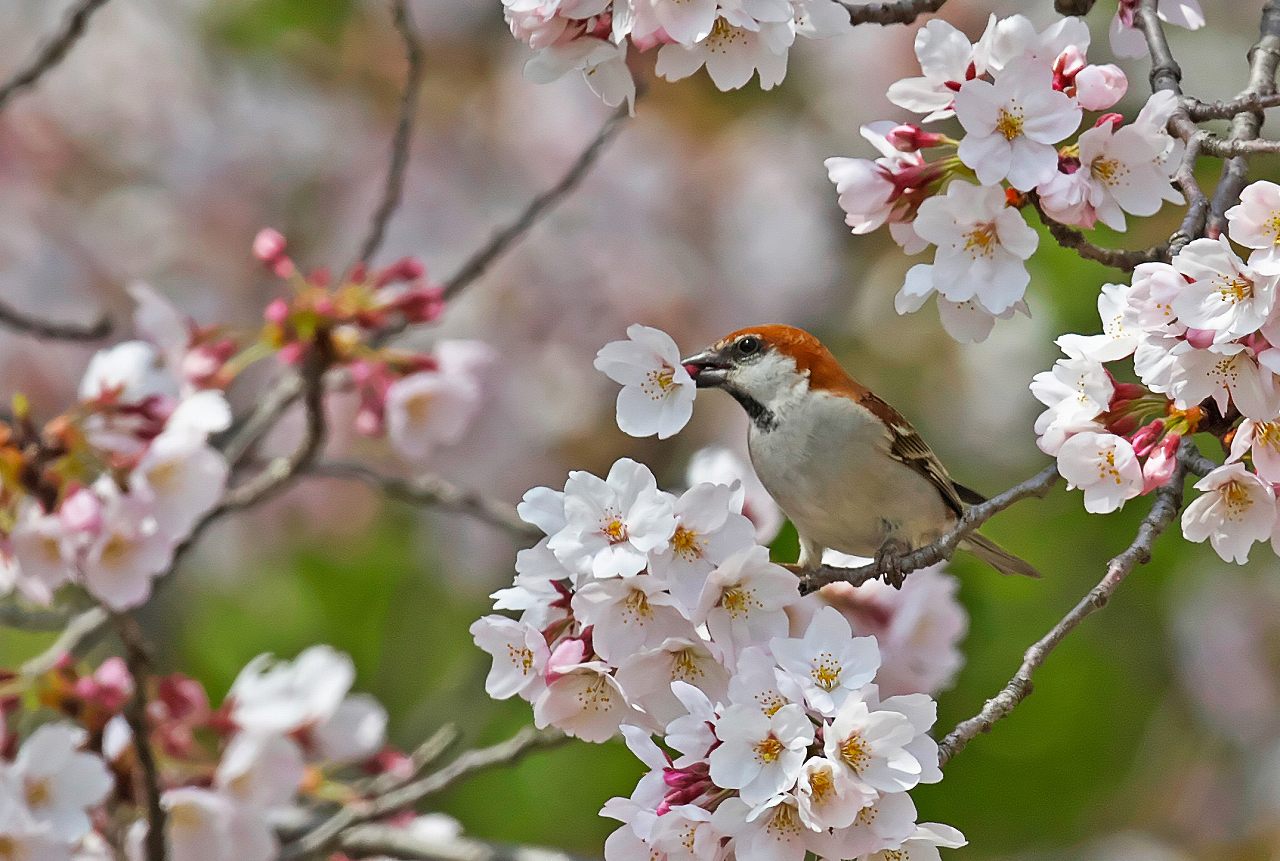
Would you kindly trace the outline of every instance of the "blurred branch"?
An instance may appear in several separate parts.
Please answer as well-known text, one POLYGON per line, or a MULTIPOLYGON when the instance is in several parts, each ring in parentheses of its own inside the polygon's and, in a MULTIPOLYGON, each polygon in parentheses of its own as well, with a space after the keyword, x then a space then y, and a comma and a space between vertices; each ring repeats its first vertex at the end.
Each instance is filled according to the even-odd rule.
POLYGON ((518 517, 514 508, 508 504, 487 498, 476 492, 462 489, 438 476, 425 474, 406 479, 382 475, 372 469, 353 462, 328 461, 313 464, 305 470, 308 474, 363 482, 392 498, 418 505, 435 507, 471 516, 522 537, 537 538, 541 533, 518 517))
MULTIPOLYGON (((1264 117, 1261 110, 1249 108, 1234 115, 1228 139, 1221 144, 1221 153, 1213 150, 1219 143, 1212 139, 1205 144, 1205 149, 1212 154, 1233 156, 1225 164, 1209 210, 1207 232, 1215 237, 1226 226, 1225 211, 1236 203, 1247 181, 1248 164, 1243 155, 1248 152, 1280 152, 1280 141, 1258 139, 1264 117)), ((1263 7, 1259 27, 1259 38, 1247 54, 1250 66, 1248 82, 1240 97, 1275 95, 1277 66, 1280 62, 1280 0, 1267 0, 1263 7)))
POLYGON ((352 803, 342 807, 308 831, 283 847, 280 856, 281 861, 296 861, 314 856, 319 856, 339 845, 345 833, 359 825, 411 808, 419 802, 450 787, 471 774, 494 767, 513 764, 532 751, 560 745, 570 738, 558 732, 538 730, 526 726, 510 739, 488 747, 466 751, 446 766, 428 776, 402 783, 362 803, 352 803))
MULTIPOLYGON (((901 571, 906 573, 944 561, 951 557, 967 535, 975 531, 990 518, 1021 500, 1031 497, 1044 497, 1059 478, 1056 464, 1052 464, 1034 476, 985 502, 968 508, 951 531, 933 543, 904 555, 899 561, 901 571)), ((801 594, 809 594, 830 583, 846 582, 856 586, 878 577, 880 572, 877 566, 873 563, 854 568, 844 568, 825 565, 812 572, 801 574, 801 594)))
POLYGON ((400 101, 399 118, 393 139, 383 195, 372 217, 368 233, 361 246, 359 260, 366 263, 374 256, 382 244, 389 221, 401 202, 417 104, 422 82, 423 57, 408 7, 408 0, 392 0, 392 10, 395 26, 404 43, 407 68, 405 82, 400 101))
POLYGON ((1190 97, 1185 100, 1188 116, 1195 122, 1217 119, 1231 119, 1237 114, 1248 111, 1259 111, 1274 107, 1280 107, 1280 93, 1256 93, 1246 91, 1243 95, 1232 100, 1220 100, 1212 102, 1206 102, 1190 97))
POLYGON ((42 632, 62 630, 74 617, 75 613, 68 608, 33 608, 14 603, 0 604, 0 626, 20 630, 42 632))
POLYGON ((70 9, 61 26, 39 50, 29 63, 0 85, 0 110, 14 96, 22 91, 35 85, 43 75, 58 65, 85 32, 88 21, 92 14, 109 0, 80 0, 70 9))
POLYGON ((93 607, 78 614, 69 620, 53 644, 39 654, 25 662, 20 669, 20 675, 26 679, 33 679, 53 669, 64 656, 74 653, 81 646, 93 641, 104 632, 110 619, 106 611, 100 607, 93 607))
POLYGON ((145 861, 165 861, 167 854, 165 827, 166 814, 161 802, 161 787, 156 759, 152 748, 147 716, 147 683, 150 673, 148 651, 140 626, 130 614, 120 614, 113 618, 125 652, 125 660, 133 682, 134 692, 124 706, 124 716, 131 730, 134 750, 139 767, 137 773, 142 804, 145 809, 148 826, 143 845, 145 861))
POLYGON ((1065 616, 1043 637, 1027 650, 1019 670, 1000 692, 986 702, 978 714, 958 724, 939 744, 940 764, 944 765, 980 733, 988 732, 996 722, 1010 714, 1032 691, 1032 676, 1058 644, 1088 616, 1106 605, 1119 586, 1136 567, 1149 561, 1154 542, 1172 523, 1182 508, 1184 481, 1187 469, 1181 455, 1193 444, 1185 440, 1180 451, 1179 463, 1168 483, 1156 491, 1152 507, 1142 522, 1132 543, 1121 553, 1112 559, 1102 580, 1065 616))
POLYGON ((1057 221, 1048 215, 1044 210, 1038 195, 1033 192, 1027 198, 1052 237, 1063 247, 1076 251, 1080 257, 1097 262, 1126 271, 1131 271, 1137 266, 1143 263, 1164 261, 1168 258, 1168 243, 1138 250, 1112 249, 1100 247, 1090 242, 1081 231, 1057 221))
POLYGON ((363 825, 352 829, 344 835, 338 844, 344 855, 352 858, 389 857, 406 861, 586 861, 582 857, 551 849, 523 846, 503 846, 460 837, 445 837, 435 838, 419 835, 408 829, 377 825, 363 825))
POLYGON ((912 23, 919 15, 937 12, 947 0, 893 0, 886 2, 857 3, 841 0, 841 4, 848 10, 851 23, 856 25, 861 24, 876 24, 883 25, 912 23))
POLYGON ((63 323, 45 320, 23 313, 0 301, 0 323, 12 329, 41 338, 75 341, 90 341, 102 339, 111 333, 112 327, 110 319, 105 314, 90 324, 63 323))
POLYGON ((521 213, 512 223, 496 232, 487 243, 471 256, 444 285, 444 298, 451 299, 484 274, 490 265, 528 232, 542 216, 576 188, 589 172, 610 141, 614 138, 629 115, 629 107, 624 103, 610 117, 557 183, 532 199, 521 213))
POLYGON ((382 794, 417 778, 428 768, 435 764, 456 742, 460 734, 456 724, 446 724, 438 729, 413 751, 410 757, 410 767, 407 777, 399 776, 389 773, 378 776, 370 781, 369 789, 373 795, 382 794))

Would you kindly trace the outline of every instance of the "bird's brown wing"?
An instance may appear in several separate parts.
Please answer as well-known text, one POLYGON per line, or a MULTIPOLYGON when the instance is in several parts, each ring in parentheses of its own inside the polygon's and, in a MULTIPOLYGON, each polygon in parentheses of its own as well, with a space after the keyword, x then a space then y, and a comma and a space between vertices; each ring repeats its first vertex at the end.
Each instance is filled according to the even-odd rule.
POLYGON ((884 421, 890 433, 890 455, 917 472, 932 483, 938 490, 949 507, 959 516, 964 513, 964 501, 943 465, 927 444, 905 418, 892 407, 874 394, 867 392, 860 398, 860 404, 884 421))

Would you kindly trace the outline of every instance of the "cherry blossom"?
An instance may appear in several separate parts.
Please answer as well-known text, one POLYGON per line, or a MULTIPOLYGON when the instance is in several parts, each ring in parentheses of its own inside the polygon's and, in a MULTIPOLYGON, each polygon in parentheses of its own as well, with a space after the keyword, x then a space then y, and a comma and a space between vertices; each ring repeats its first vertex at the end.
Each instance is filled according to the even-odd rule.
POLYGON ((1228 209, 1226 215, 1232 240, 1253 250, 1248 262, 1251 268, 1265 275, 1280 275, 1280 185, 1266 180, 1248 184, 1241 193, 1240 203, 1228 209))
POLYGON ((1280 273, 1267 276, 1248 266, 1235 255, 1226 237, 1216 239, 1197 239, 1188 244, 1173 260, 1172 266, 1189 282, 1173 300, 1173 309, 1180 321, 1189 327, 1212 330, 1215 343, 1222 344, 1256 332, 1268 319, 1276 304, 1276 294, 1280 273))
POLYGON ((769 801, 795 783, 805 760, 805 751, 814 740, 814 727, 801 706, 790 703, 768 716, 748 705, 729 706, 716 724, 716 736, 722 742, 709 756, 712 779, 717 786, 739 790, 742 800, 752 806, 769 801))
MULTIPOLYGON (((1145 55, 1148 49, 1146 40, 1135 22, 1135 17, 1139 8, 1139 0, 1120 0, 1119 7, 1112 21, 1109 32, 1112 50, 1118 57, 1136 57, 1145 55)), ((1193 30, 1205 26, 1205 17, 1197 0, 1158 0, 1157 13, 1160 20, 1193 30)))
POLYGON ((959 158, 975 171, 980 182, 987 187, 1007 177, 1013 188, 1028 191, 1052 178, 1057 169, 1058 157, 1054 145, 1078 129, 1081 117, 1080 108, 1066 95, 1053 89, 1051 72, 1048 66, 1028 58, 1019 58, 995 75, 994 83, 979 79, 967 80, 955 95, 956 116, 967 132, 957 151, 959 158))
POLYGON ((563 667, 557 679, 549 683, 533 702, 534 724, 541 729, 552 724, 567 734, 589 742, 603 742, 612 737, 618 730, 620 724, 632 714, 621 688, 602 661, 590 661, 563 667))
POLYGON ((801 820, 796 797, 788 793, 771 800, 771 804, 752 807, 736 796, 728 798, 715 810, 711 823, 720 831, 731 836, 735 859, 742 861, 803 861, 812 833, 801 820))
POLYGON ((956 179, 950 183, 944 196, 931 197, 921 205, 914 226, 921 237, 938 246, 930 285, 941 297, 956 303, 974 300, 991 314, 998 315, 1010 310, 1022 297, 1029 280, 1029 275, 1023 262, 1035 251, 1039 239, 1017 210, 1007 206, 1004 191, 996 186, 979 186, 956 179))
POLYGON ((485 689, 491 698, 502 700, 520 694, 530 698, 542 689, 542 674, 549 656, 549 650, 544 637, 537 628, 529 624, 492 615, 483 617, 472 624, 470 632, 477 645, 492 656, 493 663, 485 684, 485 689))
POLYGON ((605 479, 580 471, 571 472, 564 491, 565 527, 550 538, 548 546, 562 563, 573 570, 599 577, 632 576, 643 570, 648 563, 648 554, 666 547, 677 528, 672 500, 656 488, 656 480, 647 467, 627 458, 616 461, 605 479))
POLYGON ((700 484, 692 487, 675 500, 673 510, 678 522, 668 547, 651 556, 650 567, 656 577, 668 586, 680 605, 690 614, 695 609, 707 577, 714 568, 735 553, 755 544, 755 528, 745 516, 733 512, 735 494, 742 496, 741 488, 722 484, 700 484))
POLYGON ((880 653, 875 640, 870 637, 853 637, 850 625, 836 608, 824 607, 815 613, 803 636, 799 638, 774 638, 770 643, 770 648, 780 667, 792 677, 803 692, 808 705, 821 715, 833 716, 850 694, 872 681, 880 665, 880 653))
POLYGON ((1217 468, 1196 483, 1195 488, 1204 492, 1187 506, 1182 515, 1183 536, 1191 541, 1201 543, 1208 539, 1212 547, 1223 560, 1243 564, 1247 561, 1253 542, 1271 539, 1277 517, 1275 493, 1270 485, 1238 463, 1229 463, 1217 468))
POLYGON ((190 432, 166 431, 153 441, 130 476, 131 484, 141 497, 149 501, 151 514, 159 531, 174 538, 187 535, 201 517, 216 505, 224 491, 229 470, 225 458, 205 442, 202 435, 190 432))
POLYGON ((878 792, 894 793, 909 790, 920 782, 923 764, 906 749, 918 734, 912 721, 900 712, 888 709, 871 709, 865 699, 855 697, 847 699, 824 732, 824 750, 827 757, 844 773, 848 775, 853 786, 872 795, 878 792))
POLYGON ((800 818, 807 828, 816 831, 823 831, 830 828, 841 829, 849 827, 863 809, 874 801, 874 795, 860 791, 853 786, 846 772, 824 757, 814 756, 805 762, 798 780, 795 795, 800 818))
POLYGON ((593 627, 593 644, 597 655, 614 664, 640 651, 658 646, 669 638, 691 636, 693 632, 690 624, 676 607, 673 597, 665 590, 663 582, 650 575, 640 574, 633 577, 599 580, 586 584, 574 594, 572 605, 575 617, 584 625, 593 627))
POLYGON ((921 66, 922 76, 900 80, 888 87, 888 98, 897 105, 919 113, 926 113, 925 121, 947 118, 954 113, 953 106, 956 91, 961 84, 979 71, 974 66, 974 46, 962 32, 943 20, 933 18, 917 31, 915 39, 915 52, 921 66))
POLYGON ((909 794, 895 792, 883 794, 871 800, 858 812, 850 826, 840 829, 828 829, 810 836, 810 848, 824 858, 861 858, 900 844, 915 831, 917 810, 909 794))
POLYGON ((296 743, 282 735, 273 734, 239 733, 228 744, 215 773, 215 787, 239 803, 263 810, 278 808, 292 802, 305 774, 305 764, 303 754, 296 743))
POLYGON ((1273 484, 1280 484, 1280 417, 1275 420, 1263 422, 1247 419, 1239 425, 1231 442, 1228 462, 1240 461, 1247 452, 1251 459, 1252 466, 1260 478, 1273 484))
POLYGON ((896 847, 889 847, 869 856, 865 861, 942 861, 938 848, 960 848, 968 844, 960 831, 952 827, 937 823, 920 823, 909 838, 896 847))
POLYGON ((1269 420, 1280 413, 1280 391, 1273 370, 1260 365, 1260 357, 1242 343, 1211 344, 1205 349, 1197 349, 1190 341, 1179 341, 1164 351, 1168 381, 1163 381, 1160 376, 1161 364, 1134 363, 1144 383, 1153 390, 1170 394, 1179 408, 1186 409, 1211 396, 1224 413, 1231 403, 1246 417, 1261 421, 1269 420))
POLYGON ((1064 443, 1074 434, 1102 428, 1095 420, 1108 408, 1115 389, 1101 362, 1083 356, 1058 360, 1050 371, 1038 373, 1031 382, 1031 393, 1048 408, 1037 419, 1035 426, 1038 446, 1047 454, 1058 456, 1064 443))
POLYGON ((797 579, 786 570, 770 562, 767 548, 754 546, 733 555, 709 575, 696 611, 695 620, 704 620, 712 637, 729 655, 746 646, 767 642, 770 638, 785 635, 789 629, 784 607, 798 596, 797 579))
MULTIPOLYGON (((997 319, 1011 319, 1015 311, 1026 312, 1024 303, 1019 302, 1000 314, 992 314, 976 299, 953 302, 938 294, 936 303, 940 321, 944 329, 952 338, 961 343, 976 343, 984 341, 990 335, 997 319)), ((936 267, 932 264, 917 264, 908 271, 903 286, 895 298, 895 310, 900 314, 914 313, 922 308, 926 301, 938 291, 935 285, 936 267)))
POLYGON ((639 706, 660 725, 664 727, 688 713, 688 708, 680 699, 674 683, 682 683, 698 689, 713 700, 722 701, 726 698, 729 672, 704 643, 692 639, 673 637, 665 640, 658 646, 621 658, 616 678, 629 700, 639 706))
POLYGON ((90 831, 90 821, 87 811, 103 801, 114 785, 114 780, 100 757, 82 750, 89 738, 86 730, 64 723, 51 723, 39 727, 23 742, 11 766, 0 765, 0 772, 7 771, 9 777, 20 787, 27 811, 35 822, 45 824, 56 839, 69 844, 77 842, 90 831))
POLYGON ((473 341, 442 341, 435 349, 436 368, 407 375, 392 383, 386 393, 386 423, 388 439, 401 455, 412 461, 426 460, 438 447, 459 443, 473 421, 482 401, 482 374, 495 361, 496 353, 484 343, 473 341))
POLYGON ((696 393, 694 381, 681 363, 679 348, 670 336, 658 329, 635 324, 626 329, 629 340, 611 342, 600 349, 594 363, 595 367, 623 386, 617 398, 617 419, 619 428, 633 436, 641 437, 654 435, 663 440, 679 432, 689 421, 696 393))
POLYGON ((776 537, 783 523, 782 511, 763 486, 750 463, 727 448, 712 446, 697 450, 690 460, 686 472, 686 482, 691 486, 704 483, 725 485, 731 489, 731 511, 745 516, 754 524, 757 543, 768 544, 776 537))
POLYGON ((1068 483, 1068 489, 1083 489, 1085 509, 1092 513, 1109 513, 1122 507, 1124 502, 1139 495, 1144 489, 1142 470, 1131 444, 1123 438, 1112 434, 1087 431, 1073 435, 1061 445, 1057 455, 1059 472, 1068 483))
POLYGON ((102 525, 79 557, 78 566, 86 589, 110 608, 120 610, 135 606, 146 600, 150 593, 152 579, 167 569, 172 558, 174 538, 161 531, 155 517, 153 504, 134 495, 118 493, 108 479, 97 484, 96 490, 104 500, 102 525))
POLYGON ((795 38, 790 22, 762 22, 734 7, 722 7, 708 35, 697 43, 688 46, 677 43, 663 45, 658 52, 656 73, 670 82, 686 78, 704 66, 717 88, 724 91, 737 89, 748 83, 753 75, 758 73, 761 89, 770 90, 783 80, 787 69, 787 52, 795 38))
MULTIPOLYGON (((277 855, 277 842, 269 826, 257 811, 240 805, 221 793, 206 789, 184 787, 165 791, 160 802, 166 811, 166 839, 170 857, 176 861, 269 861, 277 855)), ((130 831, 127 848, 130 861, 141 861, 145 858, 144 843, 147 830, 146 823, 139 820, 130 831)))

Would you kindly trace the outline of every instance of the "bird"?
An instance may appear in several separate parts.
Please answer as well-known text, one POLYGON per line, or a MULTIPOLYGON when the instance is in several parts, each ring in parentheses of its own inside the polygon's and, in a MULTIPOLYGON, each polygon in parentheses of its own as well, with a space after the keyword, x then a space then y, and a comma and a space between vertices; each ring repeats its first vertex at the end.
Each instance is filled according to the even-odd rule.
MULTIPOLYGON (((739 329, 681 362, 698 388, 718 388, 733 397, 749 416, 748 449, 757 476, 796 528, 801 546, 796 568, 803 574, 819 569, 825 549, 874 559, 879 576, 900 588, 904 575, 900 561, 905 554, 936 541, 956 526, 966 507, 986 501, 982 495, 955 482, 929 446, 900 413, 849 374, 817 337, 797 327, 772 324, 739 329)), ((959 545, 1001 573, 1040 577, 1035 568, 976 531, 969 533, 959 545)))

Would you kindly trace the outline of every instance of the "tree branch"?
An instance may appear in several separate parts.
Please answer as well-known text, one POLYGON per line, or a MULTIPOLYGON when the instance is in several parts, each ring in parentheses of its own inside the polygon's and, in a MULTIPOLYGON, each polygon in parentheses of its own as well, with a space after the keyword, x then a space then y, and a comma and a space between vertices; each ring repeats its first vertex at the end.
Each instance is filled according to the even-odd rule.
POLYGON ((90 324, 67 323, 44 320, 20 311, 0 301, 0 323, 10 328, 39 338, 74 341, 90 341, 99 340, 110 334, 112 327, 110 319, 105 314, 90 324))
POLYGON ((359 258, 363 262, 369 261, 382 245, 388 223, 401 202, 414 122, 423 73, 423 57, 421 47, 416 35, 408 6, 408 0, 392 0, 392 9, 395 26, 403 41, 407 66, 405 82, 400 101, 399 118, 393 139, 383 195, 372 217, 368 233, 362 243, 359 258))
POLYGON ((1089 241, 1081 231, 1057 221, 1046 213, 1037 194, 1032 191, 1028 199, 1042 222, 1059 245, 1075 251, 1080 257, 1126 271, 1131 271, 1142 263, 1164 261, 1168 259, 1168 243, 1137 250, 1101 248, 1089 241))
POLYGON ((937 12, 947 0, 892 0, 888 2, 854 3, 841 0, 842 5, 848 10, 851 23, 855 25, 862 24, 877 24, 881 25, 906 24, 913 22, 921 15, 937 12))
MULTIPOLYGON (((1151 509, 1142 522, 1132 543, 1121 553, 1112 559, 1102 580, 1043 637, 1029 648, 1018 671, 1002 690, 987 702, 978 714, 958 724, 940 743, 940 764, 944 765, 980 733, 988 732, 996 722, 1010 714, 1032 691, 1032 676, 1058 644, 1088 616, 1105 606, 1119 586, 1136 567, 1149 561, 1153 544, 1175 519, 1182 507, 1184 478, 1187 469, 1181 460, 1169 482, 1157 490, 1151 509)), ((1192 444, 1188 441, 1183 441, 1183 451, 1192 444)))
POLYGON ((1247 92, 1241 96, 1231 100, 1222 100, 1207 102, 1191 97, 1185 98, 1185 104, 1189 117, 1194 121, 1199 122, 1216 119, 1230 119, 1239 113, 1249 111, 1260 111, 1274 107, 1280 107, 1280 93, 1255 93, 1247 92))
POLYGON ((338 845, 344 855, 353 858, 389 857, 406 861, 586 861, 580 857, 556 850, 525 846, 504 846, 461 837, 451 838, 430 838, 419 835, 408 829, 377 825, 361 825, 344 834, 338 845))
MULTIPOLYGON (((1248 163, 1244 156, 1251 152, 1280 152, 1280 141, 1258 140, 1264 116, 1260 109, 1247 109, 1234 115, 1228 140, 1221 143, 1221 151, 1215 151, 1218 141, 1207 141, 1205 150, 1215 155, 1231 155, 1224 167, 1209 209, 1207 232, 1212 236, 1219 235, 1226 225, 1225 211, 1236 203, 1247 181, 1248 163)), ((1280 0, 1267 0, 1263 8, 1259 28, 1259 39, 1248 53, 1250 68, 1248 83, 1240 97, 1273 95, 1276 91, 1276 73, 1280 58, 1280 0)))
POLYGON ((489 747, 474 749, 463 753, 448 765, 431 775, 402 784, 363 803, 352 803, 342 807, 281 850, 280 861, 294 861, 320 855, 338 845, 348 829, 411 808, 424 799, 445 790, 471 774, 497 766, 513 764, 532 751, 560 745, 570 738, 560 733, 526 727, 509 739, 489 747))
POLYGON ((629 107, 624 103, 610 117, 557 183, 534 198, 513 222, 495 233, 488 242, 472 255, 445 284, 443 294, 445 299, 452 298, 484 274, 490 265, 520 239, 545 214, 580 184, 598 159, 609 142, 614 138, 629 115, 629 107))
POLYGON ((139 768, 137 772, 142 803, 145 809, 148 827, 144 842, 145 861, 165 861, 167 854, 165 827, 166 814, 161 802, 161 784, 157 765, 151 742, 147 714, 147 693, 150 663, 144 638, 136 620, 131 615, 121 614, 114 617, 115 624, 125 651, 125 660, 135 688, 124 709, 124 715, 132 733, 134 749, 139 768))
POLYGON ((38 51, 28 64, 23 67, 0 86, 0 110, 9 100, 22 91, 33 86, 48 72, 59 64, 84 33, 89 19, 108 0, 79 0, 70 10, 59 29, 38 51))
POLYGON ((542 534, 518 517, 514 508, 508 504, 487 498, 474 491, 465 490, 436 475, 423 474, 407 479, 383 475, 358 463, 335 461, 314 463, 305 471, 310 475, 360 481, 392 498, 418 505, 435 507, 471 516, 522 537, 537 538, 542 534))
MULTIPOLYGON (((1021 500, 1031 497, 1044 497, 1060 477, 1055 463, 1030 478, 985 502, 968 508, 951 531, 935 542, 905 555, 899 560, 902 572, 908 572, 944 561, 951 557, 967 535, 973 532, 996 514, 1021 500)), ((854 568, 843 568, 824 565, 815 571, 801 575, 801 594, 809 594, 833 582, 846 582, 856 586, 876 578, 879 573, 875 564, 870 564, 854 568)))

